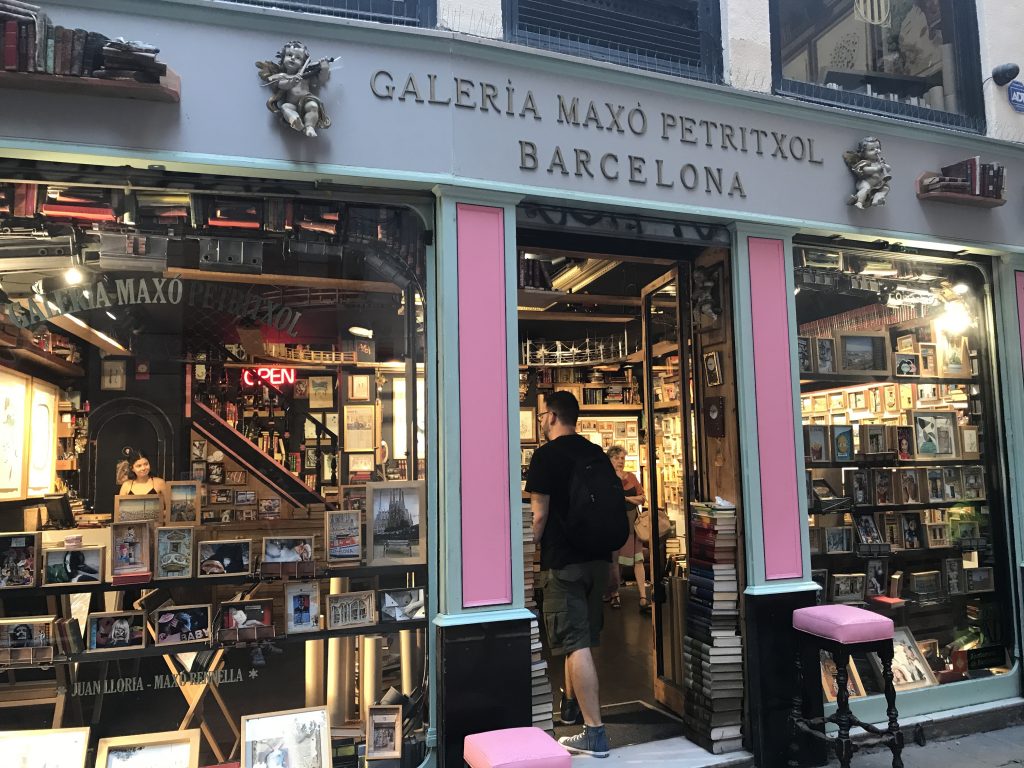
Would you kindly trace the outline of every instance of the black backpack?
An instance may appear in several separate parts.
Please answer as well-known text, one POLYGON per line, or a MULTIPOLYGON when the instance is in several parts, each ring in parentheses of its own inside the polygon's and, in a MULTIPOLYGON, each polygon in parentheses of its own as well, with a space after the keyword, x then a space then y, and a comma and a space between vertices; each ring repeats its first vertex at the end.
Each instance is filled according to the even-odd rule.
POLYGON ((594 560, 607 558, 610 554, 624 545, 629 535, 629 529, 623 485, 606 454, 597 450, 576 460, 570 477, 568 503, 565 527, 571 546, 594 560))

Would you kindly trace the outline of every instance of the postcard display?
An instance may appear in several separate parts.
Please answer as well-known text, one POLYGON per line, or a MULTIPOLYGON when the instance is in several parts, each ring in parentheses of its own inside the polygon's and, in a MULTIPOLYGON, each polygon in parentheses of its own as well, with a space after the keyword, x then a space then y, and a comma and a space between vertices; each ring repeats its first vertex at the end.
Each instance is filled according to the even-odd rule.
MULTIPOLYGON (((892 618, 897 626, 896 691, 932 686, 1006 671, 1007 664, 995 581, 994 528, 990 511, 992 435, 986 435, 987 401, 982 395, 985 379, 981 309, 964 287, 956 292, 946 280, 939 289, 917 292, 921 303, 871 304, 837 315, 804 322, 802 296, 796 296, 800 331, 797 344, 813 577, 821 587, 819 602, 856 604, 892 618)), ((883 687, 877 658, 851 660, 851 696, 880 693, 883 687)), ((798 266, 797 281, 835 281, 836 272, 798 266)), ((853 285, 887 286, 884 281, 853 278, 853 285)), ((916 274, 903 263, 898 274, 916 274)), ((929 263, 927 273, 943 272, 929 263)))

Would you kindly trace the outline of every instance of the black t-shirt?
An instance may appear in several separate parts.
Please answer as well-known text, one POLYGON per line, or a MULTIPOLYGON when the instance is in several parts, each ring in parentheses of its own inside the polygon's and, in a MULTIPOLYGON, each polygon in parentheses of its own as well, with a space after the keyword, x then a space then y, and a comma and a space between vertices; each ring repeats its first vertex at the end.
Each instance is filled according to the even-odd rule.
POLYGON ((541 541, 541 569, 563 568, 567 565, 593 561, 593 557, 579 552, 573 545, 565 529, 565 520, 568 512, 570 479, 575 463, 580 459, 594 454, 604 455, 603 449, 576 433, 569 435, 564 435, 536 449, 528 470, 526 490, 550 496, 548 518, 541 541))

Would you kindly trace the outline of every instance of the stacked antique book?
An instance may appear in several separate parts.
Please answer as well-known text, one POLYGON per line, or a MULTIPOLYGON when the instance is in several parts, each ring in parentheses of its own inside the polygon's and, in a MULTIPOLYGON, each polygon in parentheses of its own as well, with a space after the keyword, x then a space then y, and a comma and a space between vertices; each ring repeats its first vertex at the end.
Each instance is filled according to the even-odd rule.
POLYGON ((685 717, 687 737, 715 755, 741 748, 742 696, 742 641, 738 629, 738 591, 736 509, 729 504, 694 502, 691 506, 691 538, 689 546, 689 596, 686 612, 686 635, 683 641, 685 717))
MULTIPOLYGON (((536 617, 530 622, 532 706, 532 720, 534 726, 553 733, 553 701, 551 684, 547 672, 547 661, 543 660, 539 621, 536 617)), ((540 568, 538 551, 533 538, 532 513, 530 504, 523 504, 524 577, 525 593, 525 607, 539 618, 539 611, 535 597, 535 578, 540 568)))

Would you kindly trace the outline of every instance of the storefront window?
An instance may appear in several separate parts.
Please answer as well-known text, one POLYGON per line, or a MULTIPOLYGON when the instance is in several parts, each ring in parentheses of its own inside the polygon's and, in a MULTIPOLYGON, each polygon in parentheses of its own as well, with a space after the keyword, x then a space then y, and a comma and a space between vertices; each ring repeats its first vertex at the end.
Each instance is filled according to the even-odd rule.
POLYGON ((840 0, 822 3, 803 0, 774 0, 774 31, 777 62, 777 86, 781 91, 808 98, 946 124, 977 128, 984 109, 973 85, 980 79, 974 3, 945 0, 840 0))
MULTIPOLYGON (((984 264, 808 246, 794 248, 799 369, 813 579, 820 585, 819 602, 855 604, 892 618, 896 626, 896 691, 905 691, 1008 672, 1012 608, 1004 602, 1008 574, 1003 521, 1005 499, 999 468, 998 403, 993 385, 988 276, 984 264)), ((858 697, 881 692, 880 666, 873 656, 855 659, 851 685, 858 697)))
POLYGON ((191 749, 186 742, 161 747, 157 732, 198 729, 192 766, 243 760, 244 765, 332 764, 315 758, 330 749, 336 765, 354 763, 357 749, 419 760, 424 749, 427 537, 425 398, 425 252, 421 220, 409 208, 349 203, 325 195, 277 194, 271 181, 262 195, 199 193, 167 178, 167 188, 142 192, 48 184, 0 185, 0 392, 0 532, 0 665, 20 706, 4 710, 4 730, 91 726, 94 748, 191 749), (313 712, 274 720, 267 713, 304 708, 313 712))

